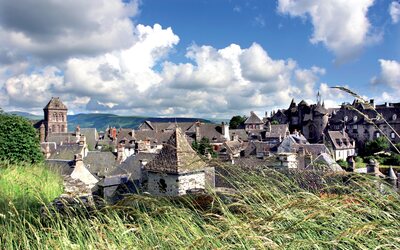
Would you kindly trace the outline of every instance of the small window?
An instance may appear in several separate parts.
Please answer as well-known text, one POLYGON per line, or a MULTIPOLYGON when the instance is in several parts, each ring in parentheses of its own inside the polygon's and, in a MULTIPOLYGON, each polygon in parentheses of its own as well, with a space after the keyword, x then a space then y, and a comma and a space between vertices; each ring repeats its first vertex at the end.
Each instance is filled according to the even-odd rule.
POLYGON ((397 115, 395 114, 393 114, 392 119, 395 121, 397 119, 397 115))
POLYGON ((378 132, 376 132, 376 138, 379 138, 380 137, 380 133, 378 132))
POLYGON ((354 115, 353 120, 355 123, 358 119, 358 117, 356 116, 355 117, 354 115))
POLYGON ((396 136, 394 132, 391 132, 390 137, 391 135, 391 139, 395 139, 395 135, 396 136))
POLYGON ((344 119, 345 122, 349 121, 348 120, 348 116, 345 116, 344 119))

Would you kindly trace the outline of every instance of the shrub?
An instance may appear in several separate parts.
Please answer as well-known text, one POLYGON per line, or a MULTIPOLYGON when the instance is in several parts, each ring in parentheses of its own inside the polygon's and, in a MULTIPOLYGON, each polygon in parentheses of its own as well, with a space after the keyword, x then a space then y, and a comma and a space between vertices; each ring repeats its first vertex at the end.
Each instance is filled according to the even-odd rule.
POLYGON ((33 127, 31 123, 26 119, 22 117, 0 113, 0 161, 8 161, 12 163, 22 162, 26 162, 30 163, 39 162, 43 160, 43 156, 40 150, 39 138, 37 131, 33 127))
POLYGON ((373 154, 381 151, 385 151, 389 149, 389 143, 385 137, 379 137, 372 141, 367 142, 365 147, 365 151, 366 155, 373 155, 373 154))

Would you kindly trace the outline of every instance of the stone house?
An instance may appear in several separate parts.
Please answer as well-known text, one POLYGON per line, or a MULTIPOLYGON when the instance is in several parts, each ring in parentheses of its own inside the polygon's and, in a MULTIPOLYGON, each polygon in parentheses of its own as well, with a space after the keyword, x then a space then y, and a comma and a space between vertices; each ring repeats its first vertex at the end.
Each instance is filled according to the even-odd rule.
POLYGON ((146 164, 145 169, 147 173, 147 186, 146 190, 153 195, 164 196, 178 196, 186 194, 189 190, 204 190, 208 185, 212 186, 214 182, 214 169, 207 167, 207 165, 197 154, 192 148, 181 128, 176 127, 175 130, 168 141, 163 147, 159 154, 156 155, 153 160, 146 164))
POLYGON ((344 130, 341 131, 329 131, 327 132, 329 141, 328 139, 327 143, 332 150, 334 158, 336 161, 341 160, 347 161, 348 156, 354 156, 355 154, 355 145, 354 140, 352 140, 344 130))

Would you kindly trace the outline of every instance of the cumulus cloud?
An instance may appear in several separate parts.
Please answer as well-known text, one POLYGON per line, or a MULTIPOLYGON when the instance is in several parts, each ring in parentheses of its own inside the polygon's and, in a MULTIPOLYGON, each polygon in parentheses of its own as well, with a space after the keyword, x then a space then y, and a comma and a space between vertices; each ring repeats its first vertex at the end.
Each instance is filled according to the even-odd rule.
POLYGON ((35 56, 46 61, 55 61, 67 58, 72 55, 93 55, 120 48, 125 48, 131 45, 134 39, 133 30, 133 25, 130 18, 136 15, 138 11, 138 1, 133 1, 128 3, 124 3, 118 0, 94 0, 82 1, 78 0, 64 1, 55 1, 39 0, 35 1, 23 0, 0 1, 0 42, 3 48, 9 52, 8 58, 20 56, 35 56))
POLYGON ((327 48, 335 53, 339 61, 347 60, 353 57, 360 52, 365 45, 374 41, 379 40, 379 36, 374 36, 370 34, 371 25, 367 17, 368 10, 373 4, 375 0, 327 0, 323 1, 315 0, 279 0, 278 5, 278 10, 280 13, 287 14, 294 17, 300 17, 305 18, 309 17, 314 28, 310 42, 314 44, 323 43, 327 48))
POLYGON ((389 12, 393 23, 395 24, 399 22, 400 18, 400 3, 396 1, 392 1, 389 7, 389 12))
POLYGON ((381 69, 381 71, 380 76, 375 76, 371 79, 371 83, 374 84, 381 84, 386 85, 397 91, 399 91, 400 83, 400 62, 393 60, 388 60, 380 59, 379 61, 381 69))

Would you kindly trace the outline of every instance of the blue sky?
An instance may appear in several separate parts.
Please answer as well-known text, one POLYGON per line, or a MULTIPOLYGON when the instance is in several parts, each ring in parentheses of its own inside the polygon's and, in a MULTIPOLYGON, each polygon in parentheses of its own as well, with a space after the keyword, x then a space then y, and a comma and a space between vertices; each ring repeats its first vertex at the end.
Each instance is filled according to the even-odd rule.
POLYGON ((0 3, 0 42, 4 45, 0 52, 0 106, 7 110, 22 110, 39 113, 51 96, 60 96, 66 103, 72 113, 87 112, 110 112, 118 114, 171 116, 229 117, 236 114, 246 114, 252 109, 259 114, 279 108, 286 108, 292 98, 314 102, 316 93, 320 91, 327 104, 333 107, 344 101, 351 101, 350 97, 327 88, 336 85, 345 85, 368 98, 373 98, 380 102, 388 101, 399 102, 400 84, 400 6, 399 0, 275 0, 159 0, 125 1, 116 0, 56 1, 38 0, 34 6, 27 0, 0 3))

